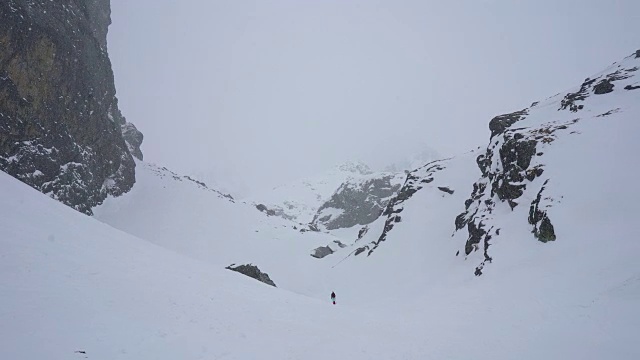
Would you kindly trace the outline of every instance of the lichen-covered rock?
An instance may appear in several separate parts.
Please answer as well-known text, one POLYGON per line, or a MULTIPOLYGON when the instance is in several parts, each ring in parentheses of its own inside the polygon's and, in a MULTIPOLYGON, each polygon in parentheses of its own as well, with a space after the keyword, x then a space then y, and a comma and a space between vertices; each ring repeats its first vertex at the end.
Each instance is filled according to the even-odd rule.
POLYGON ((108 194, 116 196, 128 191, 135 183, 135 165, 128 146, 123 137, 123 126, 131 135, 134 128, 127 126, 117 107, 112 69, 106 50, 106 35, 109 22, 109 0, 74 1, 70 0, 11 0, 0 2, 0 126, 0 169, 48 195, 84 213, 91 214, 91 208, 102 202, 108 194))
POLYGON ((237 265, 233 264, 225 268, 227 269, 238 272, 245 275, 255 279, 269 285, 276 287, 276 285, 270 278, 268 274, 263 272, 256 266, 252 264, 241 265, 235 266, 237 265))

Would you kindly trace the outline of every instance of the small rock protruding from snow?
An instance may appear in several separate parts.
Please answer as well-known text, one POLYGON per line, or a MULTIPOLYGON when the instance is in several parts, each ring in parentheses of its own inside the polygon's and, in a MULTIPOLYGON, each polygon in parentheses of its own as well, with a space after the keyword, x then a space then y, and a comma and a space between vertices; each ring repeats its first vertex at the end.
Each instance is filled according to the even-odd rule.
POLYGON ((270 278, 268 274, 261 271, 256 265, 250 264, 235 266, 235 264, 231 264, 230 266, 226 267, 226 269, 238 272, 245 275, 255 279, 269 285, 276 287, 276 285, 270 278))
POLYGON ((313 250, 311 254, 312 257, 319 258, 317 259, 323 258, 334 253, 334 251, 328 246, 322 246, 313 250))

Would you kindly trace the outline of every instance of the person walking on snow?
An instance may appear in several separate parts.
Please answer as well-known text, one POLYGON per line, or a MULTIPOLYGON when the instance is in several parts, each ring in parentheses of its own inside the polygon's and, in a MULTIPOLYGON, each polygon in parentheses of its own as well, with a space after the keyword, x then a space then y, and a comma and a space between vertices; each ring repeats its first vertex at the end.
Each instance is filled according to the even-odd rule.
POLYGON ((335 292, 332 291, 331 295, 331 299, 334 305, 336 304, 336 300, 335 302, 336 297, 335 292))

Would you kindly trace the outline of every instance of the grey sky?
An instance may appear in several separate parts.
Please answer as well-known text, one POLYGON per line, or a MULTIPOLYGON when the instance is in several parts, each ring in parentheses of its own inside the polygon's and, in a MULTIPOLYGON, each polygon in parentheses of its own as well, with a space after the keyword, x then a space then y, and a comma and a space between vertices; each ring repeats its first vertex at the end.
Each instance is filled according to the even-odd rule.
POLYGON ((211 173, 221 185, 240 182, 270 186, 319 172, 343 160, 362 159, 369 161, 408 156, 425 144, 448 156, 488 142, 488 121, 495 115, 524 108, 532 102, 580 84, 583 79, 640 47, 640 1, 551 0, 526 1, 468 0, 463 1, 227 0, 112 0, 112 24, 109 35, 109 50, 114 68, 119 101, 124 115, 146 135, 143 150, 146 159, 186 173, 211 173))

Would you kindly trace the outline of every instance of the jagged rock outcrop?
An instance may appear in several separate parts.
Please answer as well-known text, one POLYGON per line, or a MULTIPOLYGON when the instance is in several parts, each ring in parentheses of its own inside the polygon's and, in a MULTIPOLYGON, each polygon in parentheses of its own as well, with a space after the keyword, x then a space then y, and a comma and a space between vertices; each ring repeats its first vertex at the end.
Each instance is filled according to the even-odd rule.
POLYGON ((91 214, 91 208, 104 200, 107 195, 119 195, 129 190, 135 182, 135 164, 130 150, 142 157, 138 149, 143 138, 133 125, 128 124, 118 109, 112 69, 106 50, 106 36, 110 18, 110 0, 86 0, 82 1, 62 0, 10 0, 0 2, 0 98, 0 169, 48 195, 84 213, 91 214), (130 142, 125 141, 123 131, 130 142))
POLYGON ((143 141, 143 134, 136 128, 134 124, 126 122, 121 127, 123 137, 126 143, 131 154, 138 159, 142 161, 143 159, 143 154, 141 151, 140 147, 143 141))
POLYGON ((226 267, 226 269, 238 272, 245 275, 255 279, 269 285, 276 287, 276 285, 270 278, 268 274, 263 272, 256 266, 252 264, 240 265, 236 266, 235 264, 231 264, 230 266, 226 267))
POLYGON ((389 202, 401 187, 403 176, 398 174, 384 174, 378 177, 360 178, 350 179, 341 185, 327 202, 322 205, 315 216, 313 222, 329 230, 352 227, 358 225, 367 225, 378 219, 389 202))
MULTIPOLYGON (((491 141, 484 154, 478 155, 477 164, 483 176, 473 184, 473 190, 470 197, 465 202, 465 211, 455 219, 456 230, 466 229, 468 236, 464 249, 466 256, 478 250, 483 250, 484 259, 476 269, 476 275, 481 275, 485 264, 493 260, 489 253, 490 241, 499 234, 500 229, 494 225, 494 209, 499 204, 505 203, 512 210, 520 205, 520 200, 530 183, 543 175, 545 166, 542 162, 543 149, 556 139, 559 131, 566 131, 580 120, 576 119, 568 122, 552 122, 537 126, 512 129, 508 127, 492 136, 491 141)), ((533 232, 542 241, 555 240, 555 235, 551 236, 548 231, 554 231, 548 214, 538 212, 536 206, 536 211, 529 222, 535 226, 533 232), (544 234, 539 236, 539 229, 543 229, 544 234)))
MULTIPOLYGON (((543 196, 547 191, 547 187, 553 184, 553 179, 548 177, 540 184, 539 178, 545 176, 544 154, 561 133, 568 134, 580 134, 570 129, 582 121, 602 118, 620 111, 618 107, 598 115, 591 114, 579 117, 564 112, 577 113, 589 106, 587 100, 592 96, 603 96, 615 91, 615 83, 635 76, 639 66, 614 64, 611 71, 592 79, 588 77, 576 91, 550 98, 546 101, 545 108, 550 109, 559 104, 556 115, 551 111, 542 115, 536 114, 535 107, 539 106, 539 102, 534 102, 530 108, 496 117, 490 123, 491 136, 490 143, 485 152, 477 158, 477 164, 483 176, 474 183, 471 195, 465 203, 465 211, 455 219, 456 231, 466 229, 468 235, 464 248, 466 256, 482 248, 485 259, 476 267, 476 275, 481 275, 485 264, 493 260, 489 253, 492 239, 499 235, 500 229, 495 225, 494 210, 497 206, 507 205, 512 211, 527 199, 536 198, 528 206, 528 222, 532 227, 531 231, 536 239, 544 243, 556 240, 556 231, 549 211, 557 200, 550 196, 543 196), (530 122, 528 117, 537 115, 537 120, 530 122), (527 192, 529 196, 523 196, 527 192)), ((632 91, 633 80, 628 80, 623 88, 632 91)))
MULTIPOLYGON (((556 237, 554 228, 545 210, 543 210, 545 205, 542 196, 542 194, 549 180, 546 180, 537 195, 536 199, 531 203, 530 208, 528 221, 533 227, 532 231, 535 237, 542 242, 555 241, 556 237)), ((548 200, 545 197, 544 200, 548 200)))

